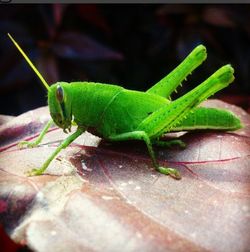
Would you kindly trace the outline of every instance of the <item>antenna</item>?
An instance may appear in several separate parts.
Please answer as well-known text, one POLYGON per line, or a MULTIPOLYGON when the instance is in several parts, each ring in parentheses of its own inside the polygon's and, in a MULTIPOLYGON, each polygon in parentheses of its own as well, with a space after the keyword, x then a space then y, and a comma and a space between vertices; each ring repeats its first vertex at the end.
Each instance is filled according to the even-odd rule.
POLYGON ((49 86, 38 70, 30 60, 28 57, 18 44, 10 34, 8 32, 8 36, 19 51, 23 56, 27 62, 39 78, 43 84, 46 88, 48 91, 50 88, 49 86))

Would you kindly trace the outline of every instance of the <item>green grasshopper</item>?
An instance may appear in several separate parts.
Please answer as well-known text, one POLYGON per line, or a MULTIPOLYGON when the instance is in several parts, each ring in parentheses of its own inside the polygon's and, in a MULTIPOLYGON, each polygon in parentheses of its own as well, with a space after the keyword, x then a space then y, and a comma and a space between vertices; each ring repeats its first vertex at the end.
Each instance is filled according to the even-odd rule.
POLYGON ((186 77, 206 59, 206 49, 203 45, 199 45, 186 57, 182 63, 166 76, 145 92, 126 89, 120 86, 107 84, 88 82, 58 82, 50 86, 47 83, 14 39, 8 34, 9 37, 20 52, 37 75, 48 91, 48 102, 51 118, 37 139, 33 142, 24 141, 20 142, 21 146, 33 147, 39 144, 53 122, 65 132, 71 131, 71 125, 74 123, 78 126, 76 131, 65 139, 48 158, 41 168, 31 170, 28 175, 39 175, 43 174, 51 162, 61 150, 65 148, 70 144, 86 130, 98 136, 110 141, 141 140, 145 142, 154 167, 158 171, 163 174, 169 175, 177 179, 181 178, 179 171, 173 168, 160 166, 156 158, 152 145, 169 146, 176 144, 182 146, 186 145, 180 140, 176 139, 169 141, 163 141, 159 139, 163 134, 173 131, 185 131, 205 129, 220 130, 235 130, 241 128, 241 122, 234 114, 226 110, 211 108, 197 107, 201 102, 205 100, 216 92, 228 86, 234 79, 234 69, 229 65, 223 66, 201 84, 189 92, 172 102, 169 96, 186 77))

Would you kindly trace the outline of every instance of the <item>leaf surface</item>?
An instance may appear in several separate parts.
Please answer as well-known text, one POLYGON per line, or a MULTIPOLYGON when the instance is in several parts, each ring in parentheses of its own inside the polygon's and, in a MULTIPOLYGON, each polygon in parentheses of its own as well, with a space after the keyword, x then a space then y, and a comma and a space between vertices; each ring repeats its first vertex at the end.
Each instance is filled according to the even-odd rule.
POLYGON ((250 245, 250 227, 249 223, 250 211, 250 124, 249 115, 239 108, 216 100, 210 100, 202 105, 206 106, 226 108, 231 110, 241 118, 244 128, 234 132, 195 132, 182 135, 181 139, 187 143, 187 149, 173 148, 169 149, 157 148, 156 150, 160 163, 179 169, 182 174, 182 179, 178 181, 158 173, 153 169, 145 145, 138 142, 108 143, 86 132, 66 149, 62 151, 49 167, 45 175, 34 177, 27 177, 23 174, 32 168, 40 166, 66 135, 61 130, 54 127, 45 137, 41 145, 32 149, 20 149, 15 145, 22 139, 31 139, 35 137, 49 118, 48 107, 43 107, 14 118, 4 119, 0 129, 1 150, 0 155, 0 220, 5 229, 17 243, 25 243, 32 249, 39 251, 185 251, 247 251, 250 245))

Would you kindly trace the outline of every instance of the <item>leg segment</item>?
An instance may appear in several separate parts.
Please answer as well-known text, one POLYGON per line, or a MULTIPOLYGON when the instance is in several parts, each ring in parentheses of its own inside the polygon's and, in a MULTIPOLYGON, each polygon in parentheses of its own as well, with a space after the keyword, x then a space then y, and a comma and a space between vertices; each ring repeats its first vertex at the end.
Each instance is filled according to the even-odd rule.
POLYGON ((52 125, 53 121, 52 119, 50 120, 49 120, 40 134, 36 140, 31 142, 29 141, 20 141, 18 145, 21 149, 25 144, 28 147, 32 148, 36 146, 40 143, 50 127, 52 125))
POLYGON ((210 129, 221 130, 236 130, 242 127, 240 119, 235 115, 231 112, 226 110, 214 108, 200 107, 193 109, 193 113, 189 114, 188 115, 186 119, 182 120, 180 124, 176 125, 171 131, 181 131, 202 130, 210 129))
POLYGON ((156 170, 163 174, 172 176, 173 177, 177 179, 179 179, 181 178, 180 174, 177 170, 172 168, 160 167, 156 159, 155 154, 153 150, 152 145, 150 139, 147 134, 143 131, 133 131, 135 132, 130 132, 112 136, 109 137, 109 140, 114 141, 118 141, 137 140, 142 140, 146 143, 151 159, 156 170))
POLYGON ((148 93, 151 93, 159 95, 164 97, 169 98, 171 94, 181 83, 187 76, 187 75, 191 74, 193 70, 199 66, 206 58, 206 48, 202 45, 198 45, 184 60, 184 61, 165 77, 158 82, 154 86, 147 90, 148 93))
POLYGON ((44 172, 47 168, 51 162, 61 150, 65 148, 70 144, 85 131, 83 130, 85 129, 79 128, 75 132, 64 140, 56 149, 50 156, 42 166, 40 169, 34 169, 29 172, 28 173, 29 176, 40 175, 44 173, 44 172))
POLYGON ((146 118, 142 122, 137 128, 136 130, 146 132, 148 136, 152 139, 159 137, 164 133, 168 132, 177 125, 190 114, 194 108, 198 106, 201 102, 205 100, 216 92, 224 88, 230 84, 234 79, 233 73, 234 71, 230 65, 226 65, 218 70, 204 82, 183 96, 156 111, 146 118))

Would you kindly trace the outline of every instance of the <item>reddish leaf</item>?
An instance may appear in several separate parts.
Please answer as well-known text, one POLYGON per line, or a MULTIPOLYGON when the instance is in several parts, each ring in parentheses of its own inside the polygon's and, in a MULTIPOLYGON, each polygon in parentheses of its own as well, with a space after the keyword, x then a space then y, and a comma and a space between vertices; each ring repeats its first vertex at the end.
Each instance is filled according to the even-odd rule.
POLYGON ((203 16, 203 19, 207 22, 213 25, 219 26, 232 28, 235 27, 235 24, 232 18, 232 16, 233 12, 231 10, 227 10, 226 8, 215 7, 213 6, 205 9, 203 16))
POLYGON ((56 26, 57 26, 61 25, 63 18, 64 13, 66 9, 69 6, 66 4, 54 4, 53 7, 54 21, 56 26))
MULTIPOLYGON (((26 247, 21 246, 23 245, 17 244, 11 240, 5 232, 2 226, 0 224, 0 243, 1 251, 5 252, 6 251, 10 252, 23 251, 29 252, 30 250, 26 247)), ((0 209, 1 207, 1 202, 0 204, 0 209)))
POLYGON ((50 55, 41 55, 41 56, 38 60, 37 64, 38 68, 43 74, 44 79, 48 82, 46 83, 55 83, 59 80, 58 67, 55 57, 50 55))
POLYGON ((123 58, 122 54, 118 53, 94 40, 94 39, 84 34, 73 32, 64 32, 59 37, 57 42, 53 45, 53 49, 56 54, 61 57, 65 58, 69 58, 87 60, 122 60, 123 58))
POLYGON ((0 127, 3 123, 4 124, 12 120, 13 118, 14 120, 14 116, 0 115, 0 127))
POLYGON ((85 20, 91 24, 99 28, 108 34, 112 33, 111 32, 110 28, 106 20, 103 16, 100 9, 97 5, 91 4, 83 4, 85 5, 80 5, 76 6, 76 12, 82 20, 86 21, 85 20))
POLYGON ((183 150, 176 148, 166 150, 162 148, 156 149, 160 162, 179 168, 183 176, 182 180, 177 181, 154 171, 144 144, 131 142, 110 144, 88 133, 84 133, 80 138, 59 154, 56 160, 52 162, 45 175, 36 177, 25 177, 24 172, 34 167, 39 167, 66 135, 58 128, 49 132, 41 145, 37 148, 19 150, 16 145, 17 141, 26 137, 31 138, 39 131, 49 117, 47 107, 26 113, 0 126, 1 149, 0 158, 1 173, 0 182, 1 191, 0 206, 0 222, 15 241, 25 243, 31 248, 37 251, 153 251, 246 251, 250 245, 250 228, 249 224, 250 208, 249 204, 250 198, 250 122, 249 115, 239 108, 215 100, 206 102, 205 106, 223 107, 234 111, 241 119, 245 126, 243 129, 233 132, 209 132, 189 133, 180 137, 189 145, 183 150))

